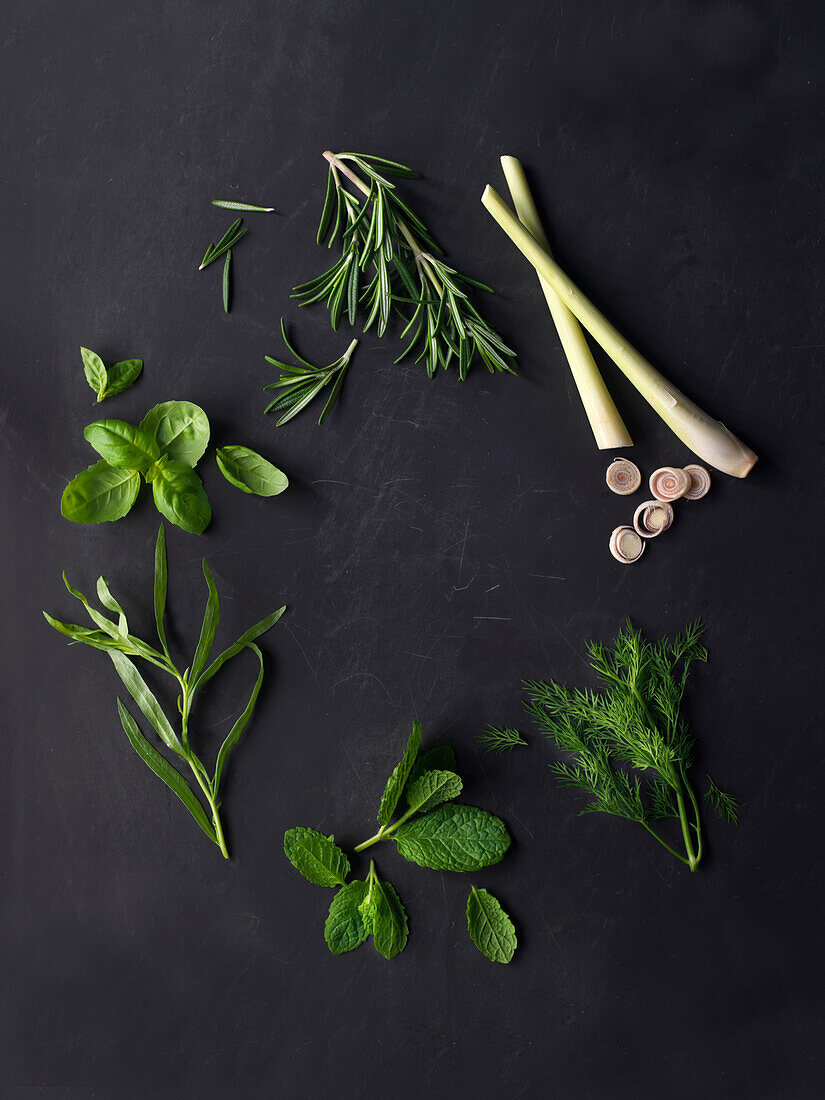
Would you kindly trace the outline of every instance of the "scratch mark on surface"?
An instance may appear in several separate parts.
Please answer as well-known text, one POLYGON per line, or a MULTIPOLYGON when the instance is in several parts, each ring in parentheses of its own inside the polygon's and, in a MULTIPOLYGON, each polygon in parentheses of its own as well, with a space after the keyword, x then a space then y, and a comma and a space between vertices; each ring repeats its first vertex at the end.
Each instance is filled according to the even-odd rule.
POLYGON ((461 577, 466 548, 470 518, 469 513, 466 521, 465 530, 460 559, 457 579, 460 581, 461 577))

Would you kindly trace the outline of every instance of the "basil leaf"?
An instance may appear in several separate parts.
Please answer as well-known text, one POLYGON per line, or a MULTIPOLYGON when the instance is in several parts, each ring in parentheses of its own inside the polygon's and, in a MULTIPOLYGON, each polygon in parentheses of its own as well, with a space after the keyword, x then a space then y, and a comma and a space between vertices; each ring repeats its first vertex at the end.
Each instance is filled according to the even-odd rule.
POLYGON ((398 763, 389 778, 382 796, 377 817, 378 824, 382 826, 388 824, 394 812, 414 762, 419 752, 421 737, 421 726, 419 722, 413 722, 413 730, 408 741, 402 760, 398 763))
POLYGON ((202 559, 202 567, 208 590, 208 597, 198 643, 192 665, 189 679, 194 685, 208 657, 220 619, 220 604, 217 590, 211 570, 205 559, 202 559))
POLYGON ((469 934, 477 947, 491 961, 505 964, 511 961, 517 946, 517 939, 513 923, 496 898, 486 890, 471 887, 467 903, 467 921, 469 934))
POLYGON ((76 476, 65 488, 61 500, 61 514, 65 519, 80 523, 97 523, 115 521, 126 515, 133 506, 140 488, 140 477, 137 470, 117 469, 104 460, 100 460, 76 476))
POLYGON ((425 771, 434 770, 441 770, 457 773, 457 762, 454 749, 449 745, 439 745, 420 755, 415 761, 408 780, 408 785, 416 781, 425 771))
POLYGON ((382 882, 374 875, 369 898, 362 902, 361 910, 368 920, 371 916, 373 940, 376 950, 387 959, 391 959, 402 951, 406 945, 408 936, 408 923, 404 908, 393 886, 387 882, 382 882))
POLYGON ((209 442, 210 428, 208 419, 202 408, 189 401, 167 401, 152 408, 141 421, 140 427, 155 439, 162 453, 168 458, 194 467, 203 455, 209 442))
POLYGON ((503 821, 485 810, 465 804, 446 804, 421 817, 416 818, 401 825, 394 834, 400 855, 412 862, 431 869, 463 872, 476 870, 499 862, 510 845, 511 839, 503 821))
POLYGON ((282 607, 247 630, 239 639, 216 658, 192 685, 192 692, 196 691, 217 673, 224 663, 239 653, 249 644, 271 628, 280 618, 286 609, 286 605, 282 607))
POLYGON ((207 818, 204 809, 186 782, 164 757, 159 754, 143 736, 131 715, 118 698, 118 710, 124 730, 134 749, 150 768, 184 804, 201 828, 214 843, 219 844, 213 827, 207 818))
POLYGON ((118 362, 108 369, 106 383, 103 392, 99 394, 98 401, 108 397, 117 395, 130 387, 137 379, 142 371, 143 361, 139 359, 131 359, 118 362))
POLYGON ((124 421, 109 419, 99 421, 89 425, 84 429, 84 436, 93 448, 112 466, 122 469, 136 469, 143 473, 148 470, 160 455, 158 445, 152 437, 141 429, 124 421))
POLYGON ((335 844, 332 836, 327 837, 316 830, 305 827, 297 827, 287 831, 284 835, 284 853, 296 869, 309 881, 315 884, 328 887, 343 885, 350 870, 349 862, 343 851, 335 844))
POLYGON ((80 351, 83 363, 85 377, 92 390, 96 393, 99 402, 106 387, 107 377, 106 368, 101 358, 94 352, 81 346, 80 351))
POLYGON ((148 475, 152 483, 154 500, 158 511, 174 524, 193 534, 202 534, 211 519, 211 507, 201 480, 188 464, 161 455, 151 468, 148 475))
POLYGON ((117 672, 125 686, 147 719, 152 725, 163 743, 179 755, 184 755, 183 749, 162 708, 131 660, 118 650, 111 650, 109 654, 117 672))
POLYGON ((449 771, 434 770, 425 772, 416 780, 407 786, 405 796, 409 807, 417 812, 425 812, 442 803, 447 802, 458 797, 462 790, 463 784, 459 776, 449 771))
POLYGON ((260 670, 246 707, 233 726, 220 748, 217 759, 213 784, 213 791, 218 791, 223 769, 231 751, 237 743, 245 729, 252 715, 264 679, 264 666, 262 653, 256 645, 250 644, 249 648, 254 652, 260 664, 260 670))
POLYGON ((356 880, 345 885, 333 896, 324 930, 325 939, 330 950, 336 956, 356 949, 368 939, 372 929, 372 924, 359 909, 367 893, 367 882, 356 880))
POLYGON ((154 589, 153 596, 155 619, 158 636, 167 659, 171 659, 165 633, 164 620, 167 592, 168 573, 164 526, 162 522, 159 527, 155 550, 154 589))
POLYGON ((264 497, 278 495, 288 487, 288 479, 283 472, 249 448, 237 445, 230 445, 216 449, 216 459, 221 472, 226 480, 244 492, 264 497))

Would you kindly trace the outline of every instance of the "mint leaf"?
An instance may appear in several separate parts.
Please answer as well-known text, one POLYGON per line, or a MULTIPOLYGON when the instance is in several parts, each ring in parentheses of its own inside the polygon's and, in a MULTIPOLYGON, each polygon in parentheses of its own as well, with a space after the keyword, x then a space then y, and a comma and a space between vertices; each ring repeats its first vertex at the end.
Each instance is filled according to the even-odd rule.
POLYGON ((356 949, 367 940, 372 930, 372 921, 366 919, 359 907, 367 896, 368 887, 366 882, 357 880, 344 885, 333 897, 325 926, 325 939, 331 952, 336 955, 356 949))
POLYGON ((517 946, 517 937, 512 922, 495 897, 486 890, 471 887, 467 905, 467 920, 469 933, 477 948, 491 961, 505 964, 511 961, 517 946))
POLYGON ((377 819, 380 827, 388 824, 394 812, 420 748, 421 734, 421 726, 419 722, 413 721, 413 729, 407 744, 404 755, 390 776, 381 799, 377 819))
POLYGON ((424 772, 417 780, 408 784, 405 795, 409 807, 418 812, 423 812, 429 810, 442 803, 456 798, 461 793, 463 784, 459 776, 450 771, 435 770, 424 772))
POLYGON ((380 881, 376 873, 372 861, 367 884, 368 893, 360 905, 360 910, 372 933, 375 948, 385 958, 390 959, 401 952, 406 945, 408 934, 408 924, 404 908, 394 888, 390 883, 380 881))
POLYGON ((412 783, 426 771, 431 770, 441 770, 457 772, 457 763, 455 751, 451 745, 437 745, 419 756, 414 763, 409 776, 408 783, 412 783))
POLYGON ((503 821, 485 810, 464 804, 445 804, 423 816, 402 824, 394 834, 400 855, 412 862, 431 869, 463 872, 476 870, 499 862, 510 845, 511 839, 503 821))
POLYGON ((297 827, 287 831, 284 835, 284 852, 295 868, 309 881, 320 886, 333 887, 344 884, 350 868, 346 854, 335 844, 332 834, 328 838, 316 830, 305 827, 297 827))

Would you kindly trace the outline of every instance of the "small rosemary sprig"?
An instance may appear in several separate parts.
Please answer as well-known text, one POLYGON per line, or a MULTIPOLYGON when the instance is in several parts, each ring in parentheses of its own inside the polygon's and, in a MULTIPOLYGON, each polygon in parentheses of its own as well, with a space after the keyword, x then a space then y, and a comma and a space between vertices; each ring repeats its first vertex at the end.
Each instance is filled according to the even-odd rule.
POLYGON ((229 228, 216 245, 210 244, 207 249, 199 268, 201 270, 208 266, 235 245, 247 232, 247 228, 242 226, 243 218, 238 218, 229 228))
POLYGON ((293 296, 304 306, 324 299, 336 330, 345 310, 350 324, 354 326, 359 306, 366 310, 365 332, 375 325, 378 336, 384 335, 392 313, 397 312, 404 322, 401 337, 409 342, 395 362, 414 354, 416 363, 423 362, 431 378, 440 364, 445 370, 455 360, 462 381, 477 356, 492 372, 515 372, 515 355, 469 301, 471 289, 491 289, 451 268, 434 255, 441 250, 426 227, 401 198, 388 176, 417 179, 417 174, 405 166, 378 156, 324 152, 329 165, 326 196, 317 235, 319 245, 329 236, 328 247, 341 237, 342 256, 324 273, 294 288, 293 296), (358 194, 346 188, 348 182, 358 194))
POLYGON ((314 365, 302 357, 291 344, 287 336, 285 325, 282 318, 281 329, 283 341, 288 350, 300 365, 288 363, 269 356, 265 357, 266 361, 280 369, 282 374, 279 380, 264 386, 264 390, 280 390, 280 394, 265 408, 264 412, 283 412, 276 426, 283 425, 299 413, 332 381, 333 386, 317 424, 323 424, 337 402, 351 358, 358 343, 357 339, 353 340, 341 357, 324 367, 314 365))

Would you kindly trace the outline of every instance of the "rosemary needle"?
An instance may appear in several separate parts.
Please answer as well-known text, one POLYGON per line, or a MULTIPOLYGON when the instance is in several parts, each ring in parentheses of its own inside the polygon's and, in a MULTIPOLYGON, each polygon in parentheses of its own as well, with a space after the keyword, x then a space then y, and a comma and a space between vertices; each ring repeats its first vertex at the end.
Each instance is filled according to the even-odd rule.
POLYGON ((242 219, 238 218, 229 228, 214 248, 208 249, 198 270, 202 270, 211 263, 225 253, 232 247, 246 234, 247 230, 242 224, 242 219))
POLYGON ((232 253, 230 248, 226 253, 226 257, 223 271, 222 286, 222 295, 224 312, 228 314, 230 309, 230 270, 232 253))
POLYGON ((231 210, 254 212, 275 212, 275 208, 264 207, 246 203, 227 200, 212 200, 212 205, 231 210))

